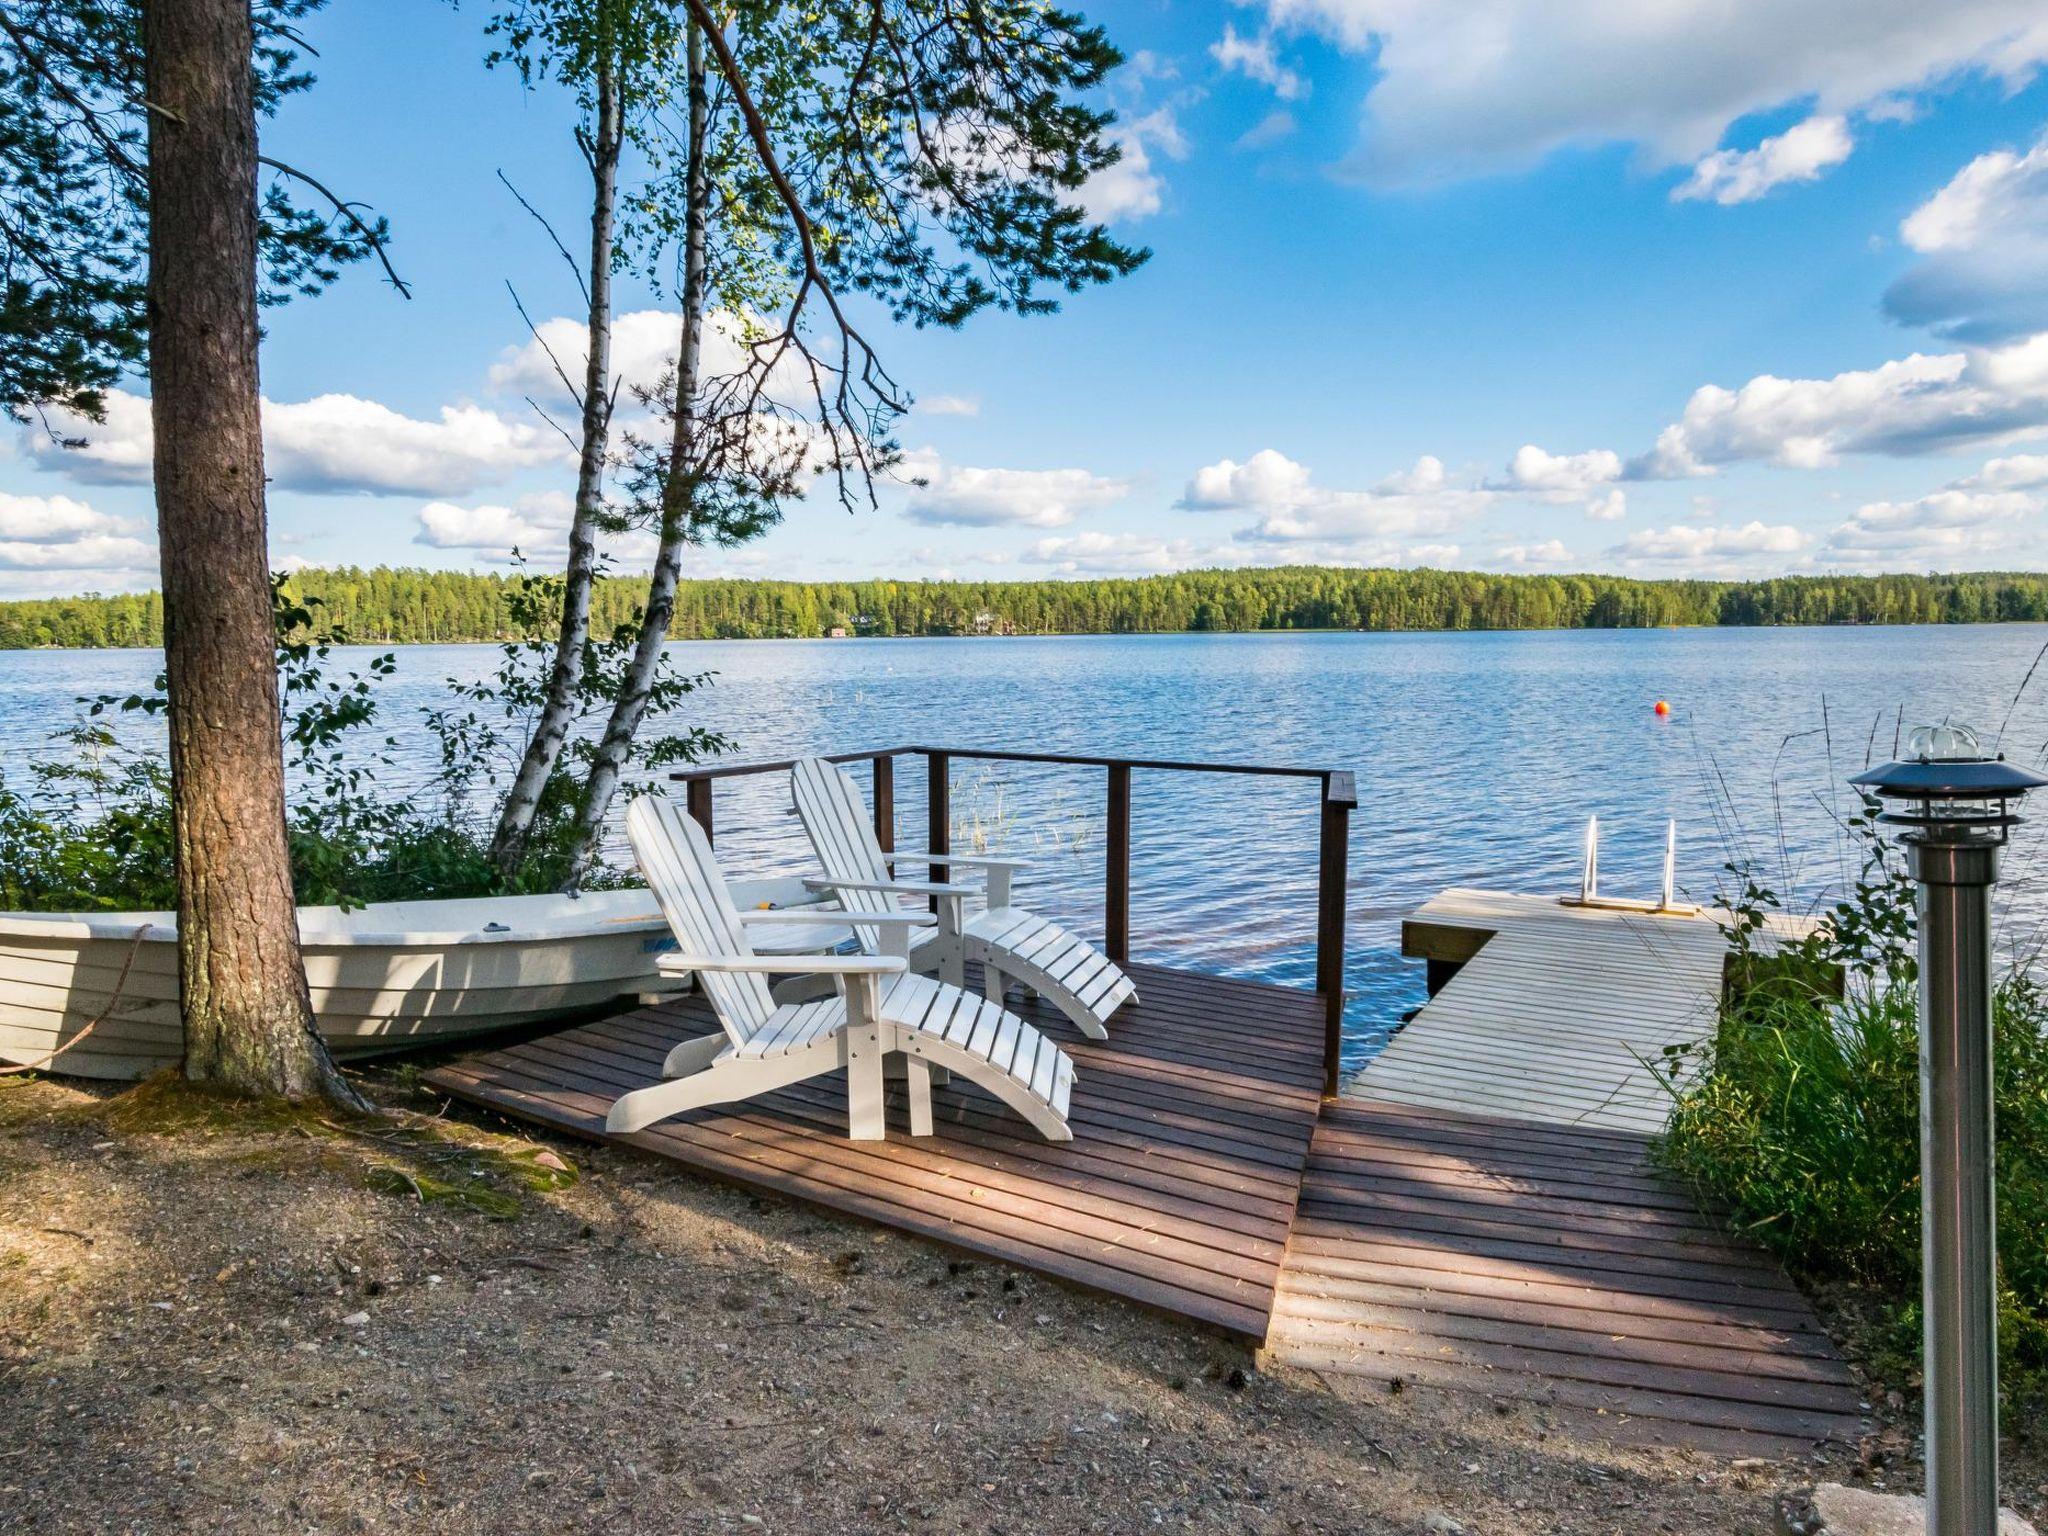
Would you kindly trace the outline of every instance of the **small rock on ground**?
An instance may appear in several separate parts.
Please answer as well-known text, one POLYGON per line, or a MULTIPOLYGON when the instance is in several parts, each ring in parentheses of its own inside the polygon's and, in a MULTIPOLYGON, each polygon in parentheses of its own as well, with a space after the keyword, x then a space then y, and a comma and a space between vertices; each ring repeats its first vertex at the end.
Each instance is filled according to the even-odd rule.
MULTIPOLYGON (((1839 1484, 1823 1484, 1815 1488, 1797 1517, 1788 1512, 1782 1528, 1799 1536, 1893 1536, 1926 1536, 1925 1500, 1917 1495, 1883 1494, 1839 1484)), ((1997 1536, 2039 1536, 2034 1525, 2009 1509, 2001 1509, 1997 1536)))

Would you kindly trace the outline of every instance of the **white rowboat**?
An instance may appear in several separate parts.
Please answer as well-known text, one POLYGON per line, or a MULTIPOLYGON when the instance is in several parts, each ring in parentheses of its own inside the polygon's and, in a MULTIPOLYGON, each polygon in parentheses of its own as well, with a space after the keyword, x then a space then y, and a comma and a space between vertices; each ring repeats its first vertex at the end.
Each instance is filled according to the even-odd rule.
MULTIPOLYGON (((678 989, 678 978, 657 972, 656 957, 676 946, 651 892, 637 888, 567 896, 541 895, 300 908, 301 937, 316 1023, 336 1056, 343 1059, 449 1041, 678 989)), ((132 1081, 179 1062, 184 1048, 177 1006, 176 919, 170 912, 74 914, 0 913, 0 1064, 38 1063, 100 1019, 89 1035, 49 1064, 53 1074, 132 1081)), ((750 906, 810 904, 815 899, 794 879, 736 883, 734 897, 750 906)))

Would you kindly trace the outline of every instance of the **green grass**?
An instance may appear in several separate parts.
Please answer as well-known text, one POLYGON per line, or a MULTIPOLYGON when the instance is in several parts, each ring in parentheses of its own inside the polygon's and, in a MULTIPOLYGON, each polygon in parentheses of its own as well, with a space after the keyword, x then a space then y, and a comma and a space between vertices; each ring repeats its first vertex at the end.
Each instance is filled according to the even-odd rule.
MULTIPOLYGON (((1880 982, 1866 975, 1852 976, 1846 1001, 1797 986, 1760 987, 1726 1009, 1696 1083, 1680 1094, 1660 1149, 1661 1160, 1738 1228, 1781 1257, 1795 1274, 1817 1288, 1856 1286, 1874 1303, 1856 1308, 1867 1364, 1897 1382, 1917 1372, 1920 1253, 1917 997, 1909 981, 1880 982)), ((2023 974, 2014 974, 1997 989, 1995 1057, 2002 1372, 2009 1397, 2048 1395, 2048 1000, 2023 974)))

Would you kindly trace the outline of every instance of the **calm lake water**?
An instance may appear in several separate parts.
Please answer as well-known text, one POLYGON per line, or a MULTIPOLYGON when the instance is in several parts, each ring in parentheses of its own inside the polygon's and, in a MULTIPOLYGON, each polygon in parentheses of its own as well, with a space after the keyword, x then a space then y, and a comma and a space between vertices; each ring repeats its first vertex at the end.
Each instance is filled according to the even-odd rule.
MULTIPOLYGON (((1841 781, 1893 745, 1895 722, 1951 718, 2003 733, 2009 755, 2038 762, 2048 741, 2048 666, 2012 704, 2048 633, 2035 625, 1958 627, 1384 635, 1302 634, 809 642, 702 642, 678 649, 683 667, 715 671, 716 686, 692 700, 696 718, 736 739, 744 760, 911 743, 1351 768, 1359 779, 1351 852, 1350 1051, 1360 1060, 1422 995, 1421 966, 1398 958, 1398 919, 1437 890, 1459 882, 1562 893, 1576 886, 1585 819, 1601 816, 1603 890, 1654 895, 1667 817, 1679 821, 1681 886, 1711 898, 1729 859, 1747 858, 1798 907, 1819 902, 1850 875, 1832 820, 1854 805, 1841 781)), ((1132 947, 1140 956, 1303 986, 1312 982, 1317 808, 1313 782, 1139 773, 1134 780, 1132 947)), ((1099 933, 1104 819, 1102 771, 956 763, 955 841, 1024 850, 1039 859, 1020 894, 1099 933)), ((0 652, 0 768, 14 784, 85 695, 145 688, 159 664, 154 652, 0 652)), ((398 794, 431 784, 433 745, 419 719, 450 677, 478 678, 496 662, 492 646, 406 647, 380 697, 399 746, 398 794)), ((716 809, 720 850, 735 873, 803 870, 809 855, 780 782, 721 784, 716 809)), ((2005 943, 2031 940, 2048 908, 2047 828, 2019 832, 2003 889, 2005 943)), ((896 786, 902 841, 923 842, 923 768, 905 759, 896 786)))

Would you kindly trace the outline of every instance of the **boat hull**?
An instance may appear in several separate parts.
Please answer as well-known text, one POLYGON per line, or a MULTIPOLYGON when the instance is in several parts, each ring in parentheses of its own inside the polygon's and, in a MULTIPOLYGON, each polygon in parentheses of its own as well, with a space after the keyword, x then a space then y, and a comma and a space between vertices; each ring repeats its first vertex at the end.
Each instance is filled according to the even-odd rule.
MULTIPOLYGON (((580 899, 519 897, 460 903, 409 903, 352 910, 301 909, 302 942, 316 1025, 341 1059, 445 1042, 569 1014, 593 1011, 677 986, 656 971, 655 959, 674 944, 649 892, 598 892, 580 899)), ((175 920, 167 913, 66 916, 0 913, 0 1061, 17 1065, 41 1060, 65 1046, 48 1070, 64 1075, 121 1080, 139 1079, 181 1060, 175 920)))

